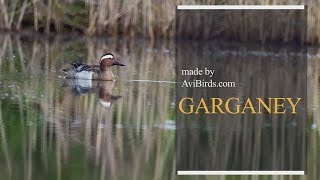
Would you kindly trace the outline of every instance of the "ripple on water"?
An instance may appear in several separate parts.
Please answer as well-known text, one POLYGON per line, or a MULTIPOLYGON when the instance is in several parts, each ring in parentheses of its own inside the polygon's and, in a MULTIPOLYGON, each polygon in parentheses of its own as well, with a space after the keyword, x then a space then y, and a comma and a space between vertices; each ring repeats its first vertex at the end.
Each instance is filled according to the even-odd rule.
POLYGON ((159 129, 172 130, 176 130, 176 122, 173 120, 167 120, 162 123, 158 123, 154 125, 154 127, 161 128, 159 129))

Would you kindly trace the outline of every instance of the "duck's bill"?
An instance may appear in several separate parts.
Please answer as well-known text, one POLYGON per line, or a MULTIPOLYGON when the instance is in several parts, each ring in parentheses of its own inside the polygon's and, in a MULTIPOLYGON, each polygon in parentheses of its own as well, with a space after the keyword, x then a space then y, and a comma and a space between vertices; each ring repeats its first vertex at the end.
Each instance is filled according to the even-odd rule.
POLYGON ((113 64, 114 65, 120 66, 124 66, 126 65, 117 60, 115 60, 113 64))

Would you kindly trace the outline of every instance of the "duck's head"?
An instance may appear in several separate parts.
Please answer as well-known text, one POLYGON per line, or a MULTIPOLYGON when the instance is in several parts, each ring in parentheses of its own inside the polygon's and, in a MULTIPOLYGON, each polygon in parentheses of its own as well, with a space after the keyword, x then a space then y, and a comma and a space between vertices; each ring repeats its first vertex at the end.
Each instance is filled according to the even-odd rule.
POLYGON ((105 54, 100 58, 99 62, 101 70, 105 70, 112 66, 125 66, 125 65, 115 58, 113 54, 109 53, 106 54, 105 54))

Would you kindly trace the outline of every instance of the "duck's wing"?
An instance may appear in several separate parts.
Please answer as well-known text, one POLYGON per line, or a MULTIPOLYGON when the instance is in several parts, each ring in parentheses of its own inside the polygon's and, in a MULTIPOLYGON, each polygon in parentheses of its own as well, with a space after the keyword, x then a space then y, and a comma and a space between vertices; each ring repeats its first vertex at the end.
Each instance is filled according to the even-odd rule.
POLYGON ((101 71, 100 68, 100 66, 98 65, 87 65, 89 66, 88 69, 89 70, 97 73, 101 71))
POLYGON ((70 71, 74 71, 81 66, 85 64, 81 64, 78 60, 77 62, 71 62, 73 63, 66 62, 66 64, 68 64, 72 66, 73 67, 64 68, 60 70, 64 72, 70 71))
POLYGON ((91 71, 97 73, 100 71, 100 66, 96 65, 89 65, 83 64, 79 62, 75 62, 71 63, 67 63, 71 65, 71 67, 62 69, 61 71, 68 76, 65 77, 72 78, 76 78, 76 74, 80 72, 87 71, 91 71))
POLYGON ((100 66, 96 65, 89 65, 78 63, 72 63, 73 66, 75 71, 78 72, 86 71, 99 72, 100 70, 100 66))

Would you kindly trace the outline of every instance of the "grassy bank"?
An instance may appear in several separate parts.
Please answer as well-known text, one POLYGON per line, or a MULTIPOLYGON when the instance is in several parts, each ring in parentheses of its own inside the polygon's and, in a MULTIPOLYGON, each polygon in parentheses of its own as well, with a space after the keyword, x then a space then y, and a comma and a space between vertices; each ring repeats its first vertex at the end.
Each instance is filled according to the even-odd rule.
MULTIPOLYGON (((175 35, 175 26, 175 8, 177 4, 262 4, 266 5, 275 4, 303 4, 304 2, 289 0, 282 1, 278 0, 273 1, 267 0, 262 1, 254 0, 233 0, 229 1, 221 0, 209 0, 205 1, 187 0, 179 1, 163 0, 156 1, 146 0, 125 0, 121 1, 111 0, 82 1, 70 0, 48 0, 44 1, 38 0, 0 0, 0 30, 12 31, 31 30, 37 32, 42 32, 48 34, 53 32, 60 33, 67 31, 77 32, 88 35, 111 35, 115 36, 120 34, 128 36, 141 36, 153 39, 156 37, 173 38, 175 35)), ((305 3, 308 5, 308 37, 302 41, 314 44, 318 44, 320 35, 320 12, 316 2, 309 1, 305 3)), ((281 40, 286 39, 288 34, 284 31, 278 31, 276 35, 281 40)), ((282 17, 270 17, 273 18, 279 18, 284 21, 291 21, 295 18, 289 14, 282 17)), ((191 33, 197 31, 197 28, 204 24, 198 24, 198 26, 192 26, 188 29, 191 33)), ((247 32, 251 32, 257 28, 263 28, 263 26, 250 26, 247 32)), ((190 18, 183 21, 189 22, 190 18)), ((218 17, 214 21, 219 22, 218 17)), ((231 31, 233 29, 226 29, 231 31)))

